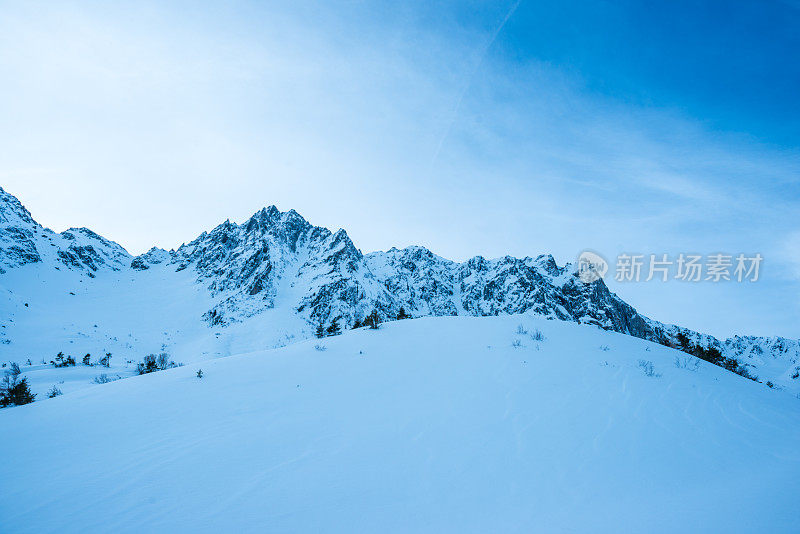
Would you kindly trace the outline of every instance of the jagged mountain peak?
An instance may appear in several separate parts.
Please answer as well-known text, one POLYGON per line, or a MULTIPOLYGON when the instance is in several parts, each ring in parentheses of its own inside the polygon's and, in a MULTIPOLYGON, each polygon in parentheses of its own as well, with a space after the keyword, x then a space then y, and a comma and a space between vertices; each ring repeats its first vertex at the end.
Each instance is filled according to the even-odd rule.
POLYGON ((249 231, 256 229, 264 229, 273 227, 277 225, 292 225, 311 226, 308 222, 293 209, 286 212, 282 212, 273 204, 254 213, 243 225, 249 231))
POLYGON ((148 270, 151 266, 169 262, 172 258, 175 251, 168 251, 157 247, 153 247, 144 254, 138 256, 131 261, 131 268, 138 270, 148 270))
POLYGON ((60 268, 59 265, 93 276, 95 272, 105 267, 118 270, 128 266, 131 256, 122 246, 95 233, 87 228, 71 228, 59 234, 43 227, 33 219, 30 213, 17 198, 0 188, 0 272, 25 265, 42 263, 60 268))
POLYGON ((0 224, 6 225, 21 224, 28 226, 39 226, 33 218, 30 213, 19 200, 17 197, 7 192, 0 186, 0 224))

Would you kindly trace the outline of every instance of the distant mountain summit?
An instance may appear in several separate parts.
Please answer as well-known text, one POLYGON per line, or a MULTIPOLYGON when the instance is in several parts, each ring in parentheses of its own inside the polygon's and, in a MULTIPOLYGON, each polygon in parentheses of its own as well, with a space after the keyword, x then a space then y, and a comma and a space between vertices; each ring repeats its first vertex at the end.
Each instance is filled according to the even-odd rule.
MULTIPOLYGON (((317 325, 328 326, 335 321, 344 329, 360 323, 374 310, 383 320, 394 320, 402 312, 409 317, 470 315, 488 316, 526 313, 598 327, 690 351, 740 374, 755 376, 774 384, 800 389, 800 343, 794 339, 739 336, 724 341, 677 326, 664 324, 645 317, 609 290, 601 278, 587 284, 579 278, 571 263, 559 268, 551 255, 521 258, 507 256, 491 260, 478 256, 461 263, 447 260, 420 246, 361 254, 344 230, 334 232, 311 224, 293 210, 281 212, 274 205, 260 210, 241 225, 227 221, 171 252, 156 248, 134 258, 123 247, 84 228, 72 229, 58 234, 38 224, 17 198, 0 189, 0 274, 38 264, 37 276, 47 277, 50 270, 68 271, 90 284, 104 273, 116 273, 120 281, 113 286, 125 296, 124 283, 134 279, 138 289, 158 281, 161 295, 188 273, 198 291, 203 292, 202 309, 189 307, 183 312, 213 328, 244 324, 268 310, 287 320, 299 318, 306 328, 284 327, 282 321, 274 320, 258 328, 286 328, 287 339, 308 337, 317 325)), ((6 346, 18 341, 6 330, 6 346)), ((98 320, 107 312, 97 308, 98 320)), ((130 290, 132 299, 142 290, 130 290)))
POLYGON ((129 267, 132 257, 126 250, 116 243, 105 239, 86 228, 72 228, 59 234, 41 226, 33 219, 28 211, 17 198, 0 188, 0 274, 4 273, 6 269, 18 267, 32 263, 46 262, 57 268, 63 266, 86 272, 90 274, 104 267, 117 270, 129 267))

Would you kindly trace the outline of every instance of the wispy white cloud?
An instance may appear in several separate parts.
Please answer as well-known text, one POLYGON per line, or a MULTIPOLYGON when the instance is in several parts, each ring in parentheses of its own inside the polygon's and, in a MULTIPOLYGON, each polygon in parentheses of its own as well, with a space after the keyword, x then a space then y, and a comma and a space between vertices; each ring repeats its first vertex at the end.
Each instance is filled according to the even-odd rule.
POLYGON ((783 244, 794 241, 785 221, 798 212, 800 160, 795 149, 769 147, 736 133, 716 131, 680 110, 638 106, 589 91, 578 74, 532 58, 508 58, 502 45, 503 29, 520 2, 492 5, 478 22, 461 20, 443 6, 398 3, 379 9, 360 3, 274 5, 242 2, 212 9, 185 9, 147 2, 124 7, 70 4, 42 8, 26 3, 9 5, 0 21, 0 99, 5 126, 0 132, 0 179, 11 192, 20 195, 39 220, 56 228, 87 225, 139 253, 154 244, 170 248, 227 218, 241 220, 267 203, 296 209, 317 224, 346 228, 363 250, 421 243, 448 257, 554 252, 560 261, 572 260, 576 252, 588 246, 612 255, 621 249, 775 251, 768 259, 789 266, 783 244), (21 173, 20 169, 51 169, 59 172, 21 173))

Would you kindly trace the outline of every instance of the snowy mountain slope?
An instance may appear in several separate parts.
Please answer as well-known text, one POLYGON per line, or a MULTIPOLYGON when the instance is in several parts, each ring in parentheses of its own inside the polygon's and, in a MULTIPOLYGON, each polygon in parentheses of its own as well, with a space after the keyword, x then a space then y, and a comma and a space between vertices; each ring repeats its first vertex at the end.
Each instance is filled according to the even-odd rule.
POLYGON ((215 305, 215 299, 204 286, 196 283, 196 274, 189 270, 177 271, 164 265, 144 270, 99 271, 93 280, 71 270, 52 271, 41 263, 21 269, 11 270, 0 278, 0 307, 3 319, 0 334, 15 341, 0 345, 1 361, 18 361, 40 401, 52 385, 57 385, 64 393, 93 385, 93 379, 103 373, 112 378, 134 376, 137 362, 146 354, 167 351, 176 362, 189 362, 282 346, 297 340, 296 336, 311 337, 311 328, 302 318, 283 309, 267 310, 247 320, 225 327, 211 326, 202 319, 202 313, 215 305), (89 353, 93 364, 107 353, 112 353, 110 368, 80 366, 54 369, 49 363, 60 350, 79 361, 89 353))
POLYGON ((86 370, 67 369, 46 373, 41 361, 49 362, 59 350, 77 357, 113 353, 112 368, 102 371, 128 377, 137 361, 150 352, 168 351, 176 361, 185 362, 271 348, 310 337, 318 323, 328 327, 335 319, 345 330, 375 310, 385 319, 395 318, 402 309, 412 316, 531 314, 591 325, 676 347, 680 336, 701 347, 714 347, 748 373, 785 388, 800 391, 800 342, 781 338, 738 337, 723 341, 673 325, 666 325, 643 316, 608 289, 601 279, 588 285, 580 281, 569 264, 560 268, 550 255, 519 259, 508 256, 492 260, 476 257, 462 263, 447 260, 420 246, 362 255, 343 229, 336 232, 312 225, 294 211, 280 212, 274 206, 260 210, 241 225, 228 221, 171 252, 155 248, 134 259, 118 245, 82 228, 57 234, 40 226, 13 195, 0 192, 0 360, 23 363, 23 370, 42 393, 48 389, 52 381, 87 385, 86 370))
POLYGON ((800 401, 786 392, 775 391, 711 365, 677 351, 625 335, 529 316, 503 317, 439 317, 387 323, 378 331, 361 329, 336 337, 299 343, 280 349, 202 363, 204 378, 196 379, 194 365, 103 385, 0 412, 0 425, 11 439, 0 440, 0 512, 4 532, 648 532, 797 532, 796 496, 800 490, 800 401), (652 361, 654 375, 648 377, 638 360, 652 361), (545 339, 534 340, 537 328, 545 339))

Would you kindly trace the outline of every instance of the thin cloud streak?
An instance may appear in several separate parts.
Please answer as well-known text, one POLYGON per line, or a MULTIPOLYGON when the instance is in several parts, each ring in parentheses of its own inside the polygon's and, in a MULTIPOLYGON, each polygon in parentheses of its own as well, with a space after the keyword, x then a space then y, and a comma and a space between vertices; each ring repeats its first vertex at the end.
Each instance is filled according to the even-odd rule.
MULTIPOLYGON (((404 11, 376 18, 365 4, 334 10, 235 4, 215 16, 199 11, 192 16, 157 4, 98 12, 74 7, 42 14, 19 3, 0 22, 0 68, 9 81, 0 88, 6 127, 0 134, 0 180, 45 224, 59 230, 85 225, 139 254, 154 245, 170 249, 229 218, 240 222, 266 204, 296 210, 315 224, 345 228, 364 251, 421 243, 448 258, 553 253, 562 264, 587 247, 612 256, 626 249, 650 253, 725 250, 763 252, 776 278, 763 300, 768 303, 777 284, 788 294, 796 290, 796 270, 784 251, 793 230, 785 225, 800 209, 798 147, 769 147, 736 132, 718 132, 680 110, 636 105, 590 91, 577 71, 529 58, 508 57, 503 38, 521 4, 508 2, 486 16, 495 23, 464 25, 445 16, 420 20, 404 11)), ((692 299, 691 288, 666 288, 657 299, 641 297, 647 312, 657 317, 682 314, 687 325, 704 321, 709 309, 681 310, 679 299, 692 299)), ((725 335, 754 321, 744 308, 710 326, 725 335)), ((778 331, 800 330, 775 314, 778 331)), ((638 288, 626 286, 623 297, 636 299, 638 288)))

